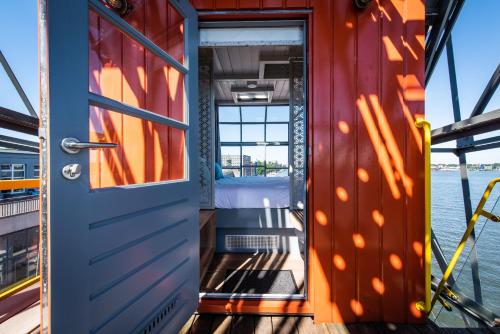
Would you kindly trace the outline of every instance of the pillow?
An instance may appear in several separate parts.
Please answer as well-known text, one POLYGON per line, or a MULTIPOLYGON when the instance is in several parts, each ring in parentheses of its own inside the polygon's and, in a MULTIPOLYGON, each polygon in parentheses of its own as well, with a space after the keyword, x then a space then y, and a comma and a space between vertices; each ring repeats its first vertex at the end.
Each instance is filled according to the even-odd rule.
POLYGON ((221 166, 219 165, 221 164, 215 163, 215 179, 218 180, 223 178, 224 177, 221 166))

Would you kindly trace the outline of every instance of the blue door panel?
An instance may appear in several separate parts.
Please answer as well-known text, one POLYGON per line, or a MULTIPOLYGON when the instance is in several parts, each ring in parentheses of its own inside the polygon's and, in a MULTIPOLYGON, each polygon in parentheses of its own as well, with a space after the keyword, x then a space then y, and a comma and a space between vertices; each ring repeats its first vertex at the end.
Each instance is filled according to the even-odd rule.
MULTIPOLYGON (((186 253, 186 247, 182 247, 175 250, 167 249, 163 252, 152 257, 148 261, 138 265, 131 270, 122 274, 111 280, 104 278, 101 281, 105 283, 91 291, 90 297, 92 304, 92 311, 99 313, 98 310, 104 310, 127 299, 136 292, 142 291, 142 284, 146 285, 155 281, 169 271, 173 269, 177 264, 182 262, 187 258, 186 253), (101 309, 100 304, 104 307, 101 309)), ((113 272, 115 268, 114 264, 109 264, 113 267, 107 272, 113 272)), ((91 281, 96 281, 96 279, 91 279, 91 281)))
MULTIPOLYGON (((43 157, 48 163, 41 166, 48 173, 41 180, 47 183, 47 224, 42 232, 49 246, 47 256, 43 258, 43 330, 55 333, 143 333, 150 328, 152 333, 177 333, 197 307, 199 283, 199 219, 198 146, 197 59, 198 33, 196 13, 187 0, 170 0, 171 4, 185 17, 185 84, 187 108, 187 121, 173 126, 186 131, 186 180, 96 189, 90 189, 89 152, 84 150, 76 154, 69 154, 61 149, 61 140, 69 137, 76 138, 83 142, 89 141, 89 104, 95 103, 89 91, 89 55, 88 14, 89 6, 108 21, 127 33, 128 26, 99 0, 73 1, 69 7, 66 0, 40 0, 40 46, 42 77, 41 99, 46 104, 41 108, 42 132, 43 157), (83 174, 76 180, 65 179, 60 171, 67 164, 79 164, 83 174)), ((119 108, 108 107, 114 112, 124 112, 119 108)), ((155 48, 143 40, 143 47, 155 48)))
POLYGON ((90 284, 89 288, 90 292, 89 296, 95 295, 105 287, 110 285, 110 282, 119 282, 133 274, 138 274, 144 270, 149 270, 150 267, 155 267, 157 262, 163 257, 171 258, 177 253, 176 251, 180 249, 184 254, 188 254, 189 241, 186 237, 173 241, 168 246, 160 239, 144 247, 135 249, 131 249, 127 252, 122 254, 119 258, 106 260, 91 266, 89 272, 90 284))
MULTIPOLYGON (((157 277, 142 284, 140 290, 135 285, 135 289, 130 291, 123 298, 117 299, 117 302, 110 301, 110 307, 101 309, 105 312, 100 313, 93 310, 93 304, 92 302, 93 323, 93 327, 97 332, 110 333, 117 333, 110 328, 132 328, 143 320, 146 314, 155 309, 155 306, 160 305, 165 299, 171 296, 176 299, 181 289, 192 289, 193 286, 189 280, 184 280, 192 268, 189 267, 189 258, 185 258, 184 260, 178 263, 172 268, 165 270, 157 277)), ((188 291, 188 294, 183 296, 192 296, 192 291, 188 291)), ((174 307, 182 307, 181 301, 174 307)), ((171 309, 169 313, 173 313, 174 309, 171 309)))
POLYGON ((168 311, 169 315, 173 314, 177 308, 182 308, 184 305, 189 304, 189 299, 192 299, 192 291, 185 290, 193 288, 187 283, 181 282, 181 278, 189 273, 189 269, 185 264, 173 273, 167 272, 163 275, 167 277, 153 285, 148 286, 149 291, 143 291, 147 294, 142 298, 138 298, 138 294, 132 296, 136 302, 131 305, 127 304, 118 311, 124 310, 114 319, 108 324, 105 332, 116 333, 121 328, 132 328, 136 325, 144 321, 146 315, 152 310, 157 309, 156 305, 161 305, 167 298, 175 302, 175 306, 168 311), (186 293, 181 293, 183 291, 186 293))
POLYGON ((179 222, 187 220, 184 211, 189 209, 185 201, 175 205, 171 205, 167 207, 161 207, 141 214, 139 219, 134 216, 127 215, 123 218, 114 219, 113 223, 103 224, 90 230, 90 237, 92 241, 92 247, 89 254, 90 258, 96 257, 110 250, 132 242, 137 239, 155 233, 160 233, 170 226, 175 227, 179 222), (117 228, 125 232, 116 233, 117 228))

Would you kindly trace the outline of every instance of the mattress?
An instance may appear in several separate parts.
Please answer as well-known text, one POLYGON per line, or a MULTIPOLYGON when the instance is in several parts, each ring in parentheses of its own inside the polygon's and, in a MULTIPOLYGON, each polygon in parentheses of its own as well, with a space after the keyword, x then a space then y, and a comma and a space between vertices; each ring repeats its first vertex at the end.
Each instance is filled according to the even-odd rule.
POLYGON ((289 207, 289 177, 267 177, 251 176, 249 177, 232 177, 216 180, 215 185, 215 207, 228 209, 239 208, 284 208, 289 207))

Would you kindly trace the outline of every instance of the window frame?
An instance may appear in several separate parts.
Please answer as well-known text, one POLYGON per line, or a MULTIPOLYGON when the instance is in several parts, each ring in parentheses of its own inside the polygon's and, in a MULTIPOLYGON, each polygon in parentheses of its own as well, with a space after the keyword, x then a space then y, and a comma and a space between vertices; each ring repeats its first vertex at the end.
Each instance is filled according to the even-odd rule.
MULTIPOLYGON (((221 108, 227 107, 238 108, 239 112, 239 121, 220 121, 219 118, 217 126, 219 131, 219 139, 220 137, 220 125, 238 125, 240 133, 239 135, 240 141, 235 142, 223 141, 219 141, 220 148, 225 147, 239 147, 239 158, 240 156, 239 166, 223 166, 220 160, 222 170, 238 170, 240 177, 246 177, 243 173, 244 168, 264 168, 263 175, 254 175, 257 176, 268 177, 268 171, 277 171, 287 169, 289 176, 290 156, 289 150, 290 136, 290 111, 288 117, 288 121, 268 121, 268 108, 271 107, 282 106, 290 108, 289 104, 264 104, 252 105, 242 104, 238 105, 232 104, 226 104, 222 105, 217 105, 216 111, 218 116, 221 108), (269 167, 267 161, 266 150, 264 150, 264 158, 263 165, 248 165, 243 163, 243 147, 258 147, 261 146, 272 146, 276 147, 283 146, 287 148, 288 152, 288 157, 286 166, 278 167, 269 167), (258 141, 243 141, 243 125, 264 125, 264 137, 262 142, 258 141), (287 125, 287 141, 267 141, 267 125, 287 125), (243 121, 242 108, 251 106, 260 107, 264 107, 264 121, 243 121)), ((221 153, 221 161, 222 159, 222 151, 221 153)))
MULTIPOLYGON (((1 164, 0 169, 0 173, 7 173, 9 174, 4 177, 0 175, 0 179, 5 180, 21 180, 26 178, 26 164, 16 163, 9 163, 5 164, 1 164), (22 172, 22 176, 15 176, 15 172, 22 172), (7 169, 3 169, 3 167, 8 165, 10 167, 7 169), (23 167, 20 169, 16 169, 16 167, 23 167)), ((20 189, 6 190, 2 191, 3 194, 16 194, 23 193, 27 190, 23 188, 24 189, 20 189)))

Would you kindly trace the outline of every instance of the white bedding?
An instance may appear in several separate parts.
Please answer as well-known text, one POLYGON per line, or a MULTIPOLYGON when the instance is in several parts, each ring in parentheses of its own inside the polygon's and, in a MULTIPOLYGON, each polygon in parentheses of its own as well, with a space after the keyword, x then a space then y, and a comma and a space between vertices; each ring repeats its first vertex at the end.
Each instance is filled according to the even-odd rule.
POLYGON ((215 207, 228 209, 239 208, 282 208, 289 207, 289 177, 266 177, 253 176, 249 177, 226 177, 215 181, 215 207))

